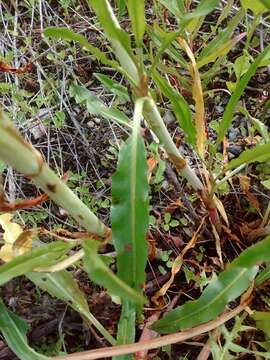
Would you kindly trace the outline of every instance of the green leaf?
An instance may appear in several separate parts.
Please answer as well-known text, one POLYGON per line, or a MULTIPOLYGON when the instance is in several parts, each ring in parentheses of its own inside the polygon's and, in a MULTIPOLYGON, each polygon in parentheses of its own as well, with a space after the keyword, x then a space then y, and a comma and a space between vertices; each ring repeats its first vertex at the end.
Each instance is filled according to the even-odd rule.
POLYGON ((187 136, 187 140, 192 146, 196 147, 196 130, 193 124, 191 113, 188 104, 182 95, 174 90, 167 81, 166 81, 159 75, 157 71, 153 71, 152 75, 155 82, 157 86, 163 94, 165 96, 169 99, 172 104, 175 115, 178 121, 179 125, 183 130, 187 136))
POLYGON ((216 146, 222 141, 227 131, 231 125, 233 117, 234 110, 239 100, 246 88, 251 78, 256 72, 257 68, 266 55, 267 56, 270 49, 270 44, 264 50, 255 60, 250 66, 248 70, 241 78, 237 83, 235 90, 228 103, 225 110, 224 115, 219 127, 218 135, 216 143, 216 146))
POLYGON ((99 115, 105 118, 105 119, 112 120, 126 126, 131 126, 128 124, 129 120, 128 117, 121 111, 114 107, 108 107, 95 95, 90 91, 83 86, 75 85, 77 84, 72 84, 70 88, 70 95, 75 98, 76 103, 86 105, 88 112, 93 115, 99 115))
POLYGON ((262 4, 269 10, 270 10, 270 0, 258 0, 258 2, 262 4))
POLYGON ((144 0, 127 0, 127 4, 130 20, 131 18, 132 27, 135 38, 137 48, 141 48, 143 44, 143 38, 145 30, 146 22, 145 24, 144 7, 144 0))
POLYGON ((234 159, 227 164, 226 169, 226 170, 230 170, 235 168, 245 163, 248 164, 254 162, 263 162, 269 159, 270 159, 270 142, 267 143, 262 145, 257 145, 255 148, 246 150, 243 152, 241 154, 238 158, 234 159))
POLYGON ((126 7, 125 0, 117 0, 117 3, 119 14, 120 19, 123 15, 124 15, 126 7))
POLYGON ((155 323, 153 327, 156 332, 165 333, 176 331, 182 328, 188 328, 208 321, 219 315, 219 314, 228 303, 242 294, 248 287, 256 275, 258 269, 255 265, 261 262, 270 262, 270 254, 269 250, 270 244, 270 235, 263 240, 248 248, 239 255, 228 267, 228 269, 222 272, 217 279, 211 281, 198 300, 188 302, 172 311, 162 319, 155 323))
POLYGON ((239 257, 234 260, 229 266, 229 268, 238 267, 252 267, 252 266, 261 262, 269 262, 270 260, 270 254, 269 250, 270 246, 270 236, 267 236, 266 238, 247 248, 246 250, 241 253, 239 257))
POLYGON ((77 283, 73 278, 70 272, 63 270, 58 272, 52 273, 44 273, 32 272, 25 275, 37 286, 43 290, 47 291, 51 295, 57 298, 62 300, 70 305, 73 309, 81 314, 84 318, 88 319, 111 344, 115 345, 116 341, 115 340, 89 310, 88 304, 84 295, 79 288, 77 283))
POLYGON ((112 80, 111 78, 104 74, 98 73, 94 73, 93 75, 111 92, 116 95, 119 96, 120 99, 126 102, 131 100, 130 99, 129 94, 127 88, 116 81, 112 80))
MULTIPOLYGON (((256 1, 252 0, 241 0, 241 4, 245 10, 251 10, 254 14, 255 15, 261 14, 268 10, 263 1, 259 0, 256 1)), ((269 0, 267 5, 269 6, 269 0)))
POLYGON ((211 320, 220 314, 220 313, 229 302, 235 299, 243 293, 247 289, 257 272, 257 267, 251 268, 233 268, 222 272, 217 279, 211 281, 198 300, 186 302, 185 304, 173 310, 162 319, 154 323, 153 329, 159 333, 169 333, 177 331, 184 328, 192 327, 211 320))
MULTIPOLYGON (((133 343, 135 340, 135 335, 136 313, 136 307, 131 303, 127 301, 123 301, 122 309, 121 312, 121 316, 118 324, 117 339, 117 345, 133 343)), ((134 357, 131 355, 121 355, 123 356, 118 356, 112 358, 114 359, 111 360, 130 360, 134 357)))
POLYGON ((145 300, 143 296, 136 291, 130 287, 111 271, 105 264, 101 259, 97 252, 100 245, 98 241, 91 240, 87 240, 82 244, 85 252, 84 261, 84 266, 85 270, 88 274, 89 278, 96 283, 100 285, 105 287, 111 294, 116 295, 124 299, 134 302, 142 304, 145 300))
POLYGON ((75 245, 73 244, 69 244, 61 241, 57 241, 49 244, 45 246, 42 246, 15 258, 11 261, 0 266, 0 285, 2 285, 9 281, 15 277, 26 274, 34 269, 34 268, 50 266, 54 264, 69 250, 75 245))
POLYGON ((215 61, 218 58, 222 56, 227 55, 232 48, 240 41, 246 36, 246 33, 242 33, 227 41, 221 45, 211 53, 207 56, 203 58, 199 61, 198 60, 197 65, 199 69, 205 65, 215 61))
POLYGON ((112 179, 112 208, 111 212, 112 228, 112 239, 117 252, 117 262, 118 274, 121 279, 130 286, 138 290, 142 289, 145 279, 145 269, 148 249, 147 242, 145 238, 148 225, 149 217, 147 169, 146 154, 143 140, 140 134, 140 123, 143 105, 143 99, 138 99, 135 104, 134 117, 134 125, 132 134, 120 150, 118 162, 117 170, 112 179))
POLYGON ((111 60, 109 60, 105 54, 97 48, 90 44, 86 38, 83 35, 74 33, 73 31, 67 28, 48 27, 44 30, 43 34, 47 37, 64 40, 67 41, 72 41, 77 42, 86 50, 90 51, 99 61, 105 65, 108 65, 112 67, 117 69, 119 68, 119 64, 115 61, 111 60))
POLYGON ((212 11, 218 6, 219 0, 201 0, 197 7, 194 11, 184 15, 178 10, 176 6, 172 8, 176 10, 172 10, 171 1, 167 1, 159 0, 165 6, 171 11, 171 10, 178 19, 179 17, 180 25, 179 30, 166 34, 158 50, 152 65, 153 70, 156 66, 162 53, 169 47, 176 38, 182 34, 182 33, 187 27, 193 19, 199 18, 206 15, 212 11))
POLYGON ((131 54, 130 40, 128 34, 119 27, 118 22, 114 14, 111 10, 110 3, 106 0, 88 0, 89 5, 93 7, 98 17, 100 22, 108 36, 112 40, 118 41, 130 56, 131 54))
POLYGON ((8 310, 2 301, 0 301, 0 329, 9 347, 20 359, 27 360, 44 360, 50 358, 36 352, 28 345, 26 335, 28 329, 28 325, 19 317, 8 310))
POLYGON ((230 20, 230 21, 224 30, 221 30, 207 45, 200 53, 197 61, 197 65, 207 57, 210 56, 226 42, 229 40, 235 28, 238 26, 241 19, 245 11, 241 10, 230 20))
POLYGON ((218 5, 219 4, 219 0, 201 0, 195 10, 185 15, 184 15, 183 19, 184 21, 200 17, 205 16, 215 9, 218 5))

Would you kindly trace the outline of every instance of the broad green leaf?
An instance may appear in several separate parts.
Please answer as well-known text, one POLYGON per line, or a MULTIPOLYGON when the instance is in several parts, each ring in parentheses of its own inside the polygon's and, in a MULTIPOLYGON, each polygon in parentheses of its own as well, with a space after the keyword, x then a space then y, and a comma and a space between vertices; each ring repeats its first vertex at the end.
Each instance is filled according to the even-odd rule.
POLYGON ((192 327, 206 322, 211 320, 220 314, 220 313, 229 302, 235 299, 239 296, 249 287, 257 272, 257 267, 247 268, 240 268, 236 267, 222 272, 217 279, 211 281, 198 300, 186 302, 185 304, 173 310, 162 319, 154 323, 155 324, 151 327, 160 334, 174 332, 184 328, 192 327))
POLYGON ((216 146, 222 141, 227 131, 231 125, 235 108, 239 100, 246 88, 251 78, 255 73, 260 63, 268 53, 270 50, 270 44, 264 50, 255 60, 250 66, 249 69, 241 78, 237 83, 235 90, 228 103, 225 110, 224 115, 219 127, 218 135, 216 143, 216 146))
POLYGON ((239 24, 244 12, 243 10, 240 10, 230 21, 224 30, 221 30, 213 39, 213 40, 208 43, 205 48, 202 49, 197 60, 197 64, 199 67, 200 62, 201 62, 206 58, 212 55, 214 51, 215 52, 228 41, 230 40, 231 34, 232 36, 234 30, 239 24))
POLYGON ((204 57, 199 61, 197 63, 198 68, 200 68, 207 64, 214 62, 218 58, 228 54, 231 49, 240 41, 246 36, 246 33, 242 33, 229 40, 224 43, 218 48, 207 56, 204 57))
POLYGON ((244 9, 248 10, 248 9, 252 11, 254 14, 255 15, 261 14, 268 10, 263 1, 259 0, 256 1, 252 0, 241 0, 241 5, 242 5, 244 9))
POLYGON ((43 360, 50 358, 36 352, 28 345, 26 335, 28 328, 28 324, 20 318, 7 309, 3 302, 0 300, 0 329, 9 347, 20 359, 27 360, 43 360))
POLYGON ((89 310, 88 304, 84 295, 79 288, 77 283, 73 278, 70 272, 63 270, 58 272, 52 273, 44 273, 32 272, 25 275, 37 286, 43 290, 47 291, 51 295, 57 298, 62 300, 70 305, 74 310, 78 312, 99 330, 100 333, 113 345, 115 345, 116 341, 93 315, 89 310))
POLYGON ((116 81, 111 79, 111 78, 104 74, 98 73, 94 73, 93 75, 111 92, 116 95, 119 96, 120 99, 125 102, 130 101, 130 99, 128 91, 126 87, 120 84, 116 81))
POLYGON ((74 33, 71 29, 65 28, 49 27, 44 30, 43 34, 47 37, 64 40, 67 41, 72 41, 77 42, 86 50, 90 51, 99 61, 105 65, 108 65, 112 67, 117 69, 119 68, 119 64, 115 61, 111 60, 109 60, 105 54, 97 48, 92 45, 88 41, 83 35, 74 33))
POLYGON ((67 251, 71 249, 75 245, 59 241, 43 246, 39 247, 15 258, 11 261, 0 266, 0 285, 2 285, 9 281, 15 277, 26 274, 36 268, 41 267, 45 267, 50 266, 54 264, 64 256, 67 251))
POLYGON ((227 165, 226 168, 228 170, 233 169, 245 163, 248 164, 254 162, 263 162, 269 159, 270 159, 270 142, 267 143, 262 145, 258 145, 254 148, 243 151, 239 157, 230 161, 227 165))
POLYGON ((131 55, 130 41, 129 37, 127 33, 121 29, 108 1, 106 0, 87 0, 90 6, 93 7, 97 15, 102 26, 110 39, 119 42, 128 54, 131 55))
POLYGON ((114 107, 108 107, 95 95, 89 90, 83 86, 75 85, 77 84, 72 84, 70 88, 70 95, 75 98, 76 103, 86 105, 88 112, 93 115, 100 115, 106 119, 115 121, 123 125, 130 127, 128 117, 121 111, 114 107))
POLYGON ((169 83, 160 76, 157 71, 154 71, 152 75, 155 82, 157 86, 163 94, 165 96, 171 101, 175 115, 178 121, 179 125, 185 133, 188 142, 194 147, 196 146, 196 132, 195 128, 193 124, 191 113, 188 105, 183 96, 171 87, 169 83))
POLYGON ((148 248, 146 238, 146 234, 149 218, 147 169, 146 154, 143 140, 140 134, 140 122, 142 115, 143 99, 138 99, 135 104, 133 133, 120 150, 118 161, 117 170, 112 179, 112 208, 111 212, 112 230, 112 239, 117 252, 117 260, 118 276, 126 283, 137 290, 141 290, 144 284, 145 278, 145 270, 148 248))
POLYGON ((136 42, 136 44, 137 48, 141 48, 143 44, 143 38, 145 30, 146 22, 145 24, 144 7, 144 0, 127 0, 127 4, 130 20, 131 18, 132 27, 136 42))
POLYGON ((101 259, 97 252, 100 245, 100 243, 96 241, 92 240, 87 240, 83 242, 83 247, 85 251, 84 262, 84 266, 85 270, 88 274, 89 278, 96 283, 106 288, 110 294, 116 295, 123 299, 142 304, 145 300, 143 296, 136 291, 130 287, 111 271, 105 264, 101 259))
MULTIPOLYGON (((136 308, 134 304, 127 301, 123 301, 121 313, 121 316, 118 324, 117 339, 117 345, 133 343, 135 340, 135 335, 136 313, 136 308)), ((113 357, 113 360, 130 360, 134 357, 131 355, 121 355, 123 356, 119 356, 113 357)))

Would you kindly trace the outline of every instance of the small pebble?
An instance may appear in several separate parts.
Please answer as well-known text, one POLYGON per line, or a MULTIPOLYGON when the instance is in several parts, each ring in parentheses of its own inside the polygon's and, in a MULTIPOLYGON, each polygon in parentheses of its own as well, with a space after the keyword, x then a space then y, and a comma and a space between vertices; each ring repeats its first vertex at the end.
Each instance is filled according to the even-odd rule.
POLYGON ((228 152, 230 152, 232 154, 236 156, 240 155, 240 154, 242 150, 241 146, 236 145, 232 145, 228 147, 228 152))

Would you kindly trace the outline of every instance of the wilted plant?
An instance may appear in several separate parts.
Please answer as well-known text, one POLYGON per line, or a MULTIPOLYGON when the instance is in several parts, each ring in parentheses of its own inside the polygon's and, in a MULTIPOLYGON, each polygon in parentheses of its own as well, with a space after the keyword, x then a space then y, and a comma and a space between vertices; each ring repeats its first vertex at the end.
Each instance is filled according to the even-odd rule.
MULTIPOLYGON (((14 233, 10 216, 1 219, 6 235, 9 230, 13 239, 8 262, 0 267, 0 285, 15 277, 24 274, 38 286, 66 302, 83 316, 85 320, 93 324, 111 345, 133 343, 135 339, 136 320, 141 317, 143 305, 147 302, 143 294, 148 246, 146 239, 147 235, 149 206, 146 150, 141 131, 141 124, 144 119, 180 175, 184 177, 205 206, 217 237, 222 228, 219 213, 224 217, 223 206, 216 196, 216 191, 221 184, 248 164, 256 161, 263 162, 270 159, 270 142, 266 140, 252 149, 244 151, 238 158, 231 161, 214 177, 212 170, 216 160, 214 155, 232 123, 234 111, 249 81, 259 66, 263 66, 269 57, 270 45, 266 47, 246 69, 239 75, 221 121, 218 126, 216 140, 208 137, 208 127, 204 107, 204 91, 209 81, 219 70, 224 57, 242 38, 253 35, 254 27, 235 37, 231 38, 233 32, 245 12, 244 8, 229 21, 225 30, 219 33, 203 46, 194 51, 190 45, 196 36, 204 17, 218 6, 218 1, 201 1, 193 11, 187 13, 183 2, 160 1, 177 20, 178 29, 174 31, 165 30, 156 25, 148 25, 145 20, 145 5, 143 0, 130 0, 126 1, 133 32, 132 38, 121 27, 108 0, 88 0, 89 5, 93 8, 104 31, 104 35, 110 42, 116 59, 112 60, 103 52, 92 45, 82 36, 66 28, 47 28, 44 32, 45 36, 79 43, 102 63, 121 73, 130 85, 134 106, 132 122, 119 109, 107 107, 88 90, 76 84, 72 85, 70 92, 76 102, 85 104, 89 112, 98 114, 127 126, 132 133, 119 152, 117 170, 112 180, 111 229, 101 222, 91 211, 45 163, 40 153, 24 140, 5 115, 1 112, 0 131, 0 158, 30 179, 71 216, 85 231, 76 240, 65 242, 59 240, 47 245, 39 241, 37 249, 24 252, 22 248, 30 249, 33 237, 40 235, 38 231, 14 233), (116 339, 99 323, 89 311, 86 301, 67 268, 82 259, 90 279, 121 299, 122 311, 116 339), (157 104, 158 93, 169 100, 178 123, 184 133, 186 142, 197 154, 201 162, 201 177, 182 155, 166 127, 157 104), (98 254, 100 246, 108 241, 114 245, 117 255, 117 275, 113 273, 98 254), (194 104, 194 117, 186 100, 167 80, 171 73, 176 82, 181 81, 186 91, 190 82, 194 104), (190 75, 178 73, 176 64, 180 64, 190 75), (146 33, 151 42, 151 47, 147 48, 144 41, 146 33), (163 63, 162 57, 165 52, 169 57, 168 65, 163 63), (158 47, 155 56, 151 50, 158 47)), ((241 295, 248 289, 258 273, 257 262, 270 262, 269 251, 270 236, 247 249, 207 286, 199 299, 185 304, 173 310, 152 325, 153 329, 161 335, 197 326, 186 337, 207 331, 226 321, 228 316, 217 318, 228 303, 241 295)), ((25 338, 26 329, 14 315, 1 304, 0 327, 8 343, 16 354, 23 359, 45 359, 28 347, 25 338), (8 330, 7 323, 13 324, 8 330)), ((85 355, 87 359, 126 354, 140 350, 138 346, 126 347, 85 355)), ((195 245, 197 233, 171 268, 173 277, 180 269, 185 251, 195 245)), ((177 336, 169 339, 160 337, 158 341, 149 342, 145 349, 156 347, 183 339, 177 336)), ((231 5, 230 1, 212 33, 215 33, 231 5)), ((123 86, 116 89, 126 100, 130 97, 123 86)), ((247 302, 245 298, 236 313, 241 311, 247 302)), ((125 8, 123 0, 118 2, 120 10, 125 8)), ((108 83, 104 74, 98 79, 108 83)), ((261 11, 266 9, 262 0, 261 11)), ((2 195, 2 205, 6 202, 2 195)), ((270 272, 268 267, 263 274, 270 272)))

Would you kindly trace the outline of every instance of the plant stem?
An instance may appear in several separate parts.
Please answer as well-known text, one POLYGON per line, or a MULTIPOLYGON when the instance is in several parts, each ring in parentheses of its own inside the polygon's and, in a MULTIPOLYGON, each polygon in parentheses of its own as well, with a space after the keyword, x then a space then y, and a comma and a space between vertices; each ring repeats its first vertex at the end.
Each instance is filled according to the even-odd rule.
POLYGON ((104 238, 109 230, 69 188, 49 167, 44 161, 42 156, 38 151, 34 149, 32 145, 26 142, 23 138, 17 131, 13 125, 8 119, 6 115, 1 110, 0 115, 0 159, 32 180, 34 184, 41 188, 56 204, 66 210, 68 214, 74 218, 78 223, 88 231, 104 238))
POLYGON ((148 98, 145 104, 144 111, 144 116, 150 126, 160 141, 163 145, 169 157, 176 167, 179 173, 188 181, 195 191, 204 191, 204 186, 193 169, 189 166, 188 162, 184 159, 179 150, 174 143, 163 121, 155 103, 152 98, 148 98))

